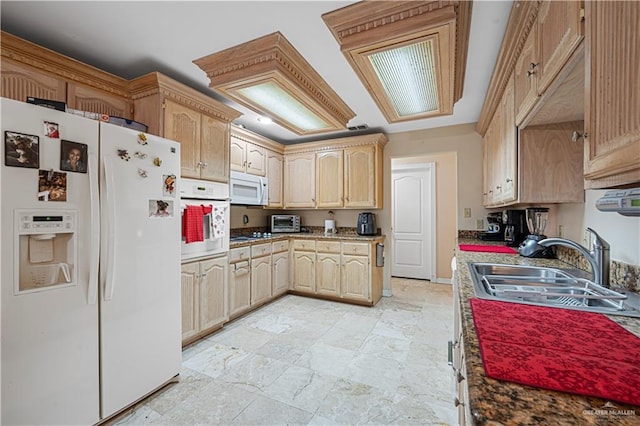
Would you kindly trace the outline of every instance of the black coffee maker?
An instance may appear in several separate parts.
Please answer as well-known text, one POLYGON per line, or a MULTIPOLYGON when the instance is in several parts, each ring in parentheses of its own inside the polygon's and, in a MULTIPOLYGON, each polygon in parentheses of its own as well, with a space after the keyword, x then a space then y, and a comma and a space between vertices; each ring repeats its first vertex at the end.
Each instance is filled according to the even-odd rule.
POLYGON ((502 216, 503 216, 502 211, 498 212, 492 212, 487 215, 488 228, 486 231, 482 231, 478 232, 478 239, 486 241, 504 241, 505 228, 503 223, 502 216))
POLYGON ((525 210, 508 209, 503 211, 502 217, 504 226, 504 239, 506 246, 515 247, 519 246, 522 241, 524 241, 528 234, 526 222, 526 214, 525 210))

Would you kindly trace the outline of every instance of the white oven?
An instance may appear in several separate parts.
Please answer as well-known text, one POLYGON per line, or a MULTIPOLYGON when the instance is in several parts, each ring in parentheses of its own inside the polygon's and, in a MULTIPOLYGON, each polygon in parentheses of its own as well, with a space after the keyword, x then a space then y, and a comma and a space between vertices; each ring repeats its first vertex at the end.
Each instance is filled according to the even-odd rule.
POLYGON ((184 178, 180 182, 182 227, 181 248, 181 260, 186 260, 226 253, 229 249, 230 212, 229 193, 229 184, 188 179, 184 178))

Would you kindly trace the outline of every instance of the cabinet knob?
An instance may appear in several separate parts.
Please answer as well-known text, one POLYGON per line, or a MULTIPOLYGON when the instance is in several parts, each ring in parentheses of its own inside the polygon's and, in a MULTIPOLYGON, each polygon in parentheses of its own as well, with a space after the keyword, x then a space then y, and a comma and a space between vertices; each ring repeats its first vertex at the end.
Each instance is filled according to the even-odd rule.
POLYGON ((201 168, 202 166, 202 162, 198 162, 196 166, 197 168, 201 168))
POLYGON ((250 162, 249 161, 247 167, 249 167, 250 168, 252 163, 250 162))
POLYGON ((461 405, 463 406, 466 405, 462 402, 456 397, 454 399, 454 406, 457 407, 461 405))
POLYGON ((526 73, 527 77, 529 78, 533 77, 536 73, 535 70, 539 64, 537 63, 530 63, 529 68, 529 69, 526 73))
POLYGON ((506 182, 509 183, 513 182, 514 181, 510 178, 506 178, 506 182))
POLYGON ((498 184, 496 187, 497 190, 500 190, 501 188, 500 184, 499 186, 498 184))
POLYGON ((572 136, 572 138, 571 138, 573 142, 576 142, 581 138, 587 139, 587 135, 586 132, 582 133, 581 133, 577 131, 573 131, 572 136))

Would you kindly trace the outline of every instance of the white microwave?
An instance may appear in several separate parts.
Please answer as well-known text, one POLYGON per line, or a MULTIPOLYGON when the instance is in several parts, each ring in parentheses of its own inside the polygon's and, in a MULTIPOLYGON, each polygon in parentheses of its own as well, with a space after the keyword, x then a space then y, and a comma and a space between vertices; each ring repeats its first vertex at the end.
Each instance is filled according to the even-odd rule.
POLYGON ((231 171, 230 174, 230 196, 231 204, 246 205, 268 205, 268 181, 266 177, 257 176, 241 172, 231 171))

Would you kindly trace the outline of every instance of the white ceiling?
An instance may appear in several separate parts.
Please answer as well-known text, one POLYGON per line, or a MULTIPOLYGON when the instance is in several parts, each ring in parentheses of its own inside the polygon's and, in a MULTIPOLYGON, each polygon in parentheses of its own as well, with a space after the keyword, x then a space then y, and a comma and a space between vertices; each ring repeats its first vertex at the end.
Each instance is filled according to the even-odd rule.
MULTIPOLYGON (((321 18, 321 14, 349 5, 352 1, 115 1, 13 1, 1 0, 0 5, 0 23, 3 30, 127 79, 134 78, 152 71, 159 71, 232 106, 245 114, 237 122, 256 132, 284 143, 291 143, 314 140, 310 137, 302 138, 275 124, 266 126, 257 122, 257 115, 245 108, 214 93, 208 86, 208 77, 191 61, 279 30, 328 83, 357 115, 349 122, 349 126, 365 124, 372 130, 393 133, 452 125, 477 121, 499 49, 511 6, 511 1, 475 0, 473 7, 468 59, 463 97, 454 106, 454 115, 394 124, 388 124, 372 99, 343 56, 336 41, 321 18)), ((347 133, 332 133, 315 138, 340 137, 347 133)))

